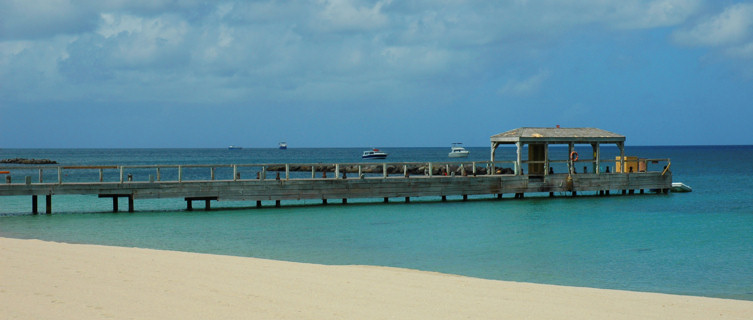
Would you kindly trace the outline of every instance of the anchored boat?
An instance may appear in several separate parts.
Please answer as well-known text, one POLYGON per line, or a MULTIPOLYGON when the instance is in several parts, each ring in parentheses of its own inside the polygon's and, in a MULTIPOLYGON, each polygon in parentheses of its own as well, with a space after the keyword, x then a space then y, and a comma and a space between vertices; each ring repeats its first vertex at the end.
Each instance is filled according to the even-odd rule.
POLYGON ((468 156, 470 152, 464 148, 462 147, 462 143, 452 143, 451 151, 448 155, 449 157, 454 158, 461 158, 468 157, 468 156))
POLYGON ((374 148, 375 149, 364 151, 361 158, 365 159, 385 159, 388 155, 388 153, 383 152, 378 149, 374 148))

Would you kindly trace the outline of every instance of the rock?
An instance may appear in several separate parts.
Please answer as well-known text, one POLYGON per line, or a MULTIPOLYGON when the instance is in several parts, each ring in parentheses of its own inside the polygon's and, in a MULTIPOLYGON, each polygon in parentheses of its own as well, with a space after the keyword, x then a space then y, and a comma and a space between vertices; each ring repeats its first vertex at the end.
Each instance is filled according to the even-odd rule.
POLYGON ((46 159, 31 159, 19 158, 15 158, 13 159, 6 159, 0 160, 0 163, 11 164, 57 164, 57 162, 52 160, 46 159))

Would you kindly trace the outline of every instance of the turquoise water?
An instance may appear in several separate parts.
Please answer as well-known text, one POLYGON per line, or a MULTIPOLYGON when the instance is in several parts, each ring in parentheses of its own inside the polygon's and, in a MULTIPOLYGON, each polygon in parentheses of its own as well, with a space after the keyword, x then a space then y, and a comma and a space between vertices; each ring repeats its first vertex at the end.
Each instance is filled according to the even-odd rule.
MULTIPOLYGON (((693 193, 683 194, 597 197, 593 196, 547 198, 533 195, 524 199, 477 197, 467 202, 420 198, 406 204, 399 201, 383 205, 380 200, 350 200, 348 205, 332 204, 323 207, 318 201, 283 202, 283 207, 253 208, 254 202, 213 202, 213 211, 185 211, 185 202, 179 199, 136 200, 136 213, 111 213, 111 200, 87 196, 54 196, 53 215, 30 216, 30 197, 0 197, 0 236, 211 253, 327 264, 361 264, 403 267, 493 279, 753 300, 753 171, 748 160, 753 158, 753 147, 628 147, 628 154, 651 158, 672 158, 673 179, 693 186, 693 193)), ((0 158, 50 158, 65 164, 245 163, 294 162, 358 162, 361 149, 248 149, 232 151, 221 149, 137 150, 0 150, 0 158)), ((403 148, 389 150, 391 161, 445 161, 448 148, 403 148)), ((486 160, 488 148, 471 148, 473 159, 486 160)), ((606 150, 606 158, 617 150, 606 150)))

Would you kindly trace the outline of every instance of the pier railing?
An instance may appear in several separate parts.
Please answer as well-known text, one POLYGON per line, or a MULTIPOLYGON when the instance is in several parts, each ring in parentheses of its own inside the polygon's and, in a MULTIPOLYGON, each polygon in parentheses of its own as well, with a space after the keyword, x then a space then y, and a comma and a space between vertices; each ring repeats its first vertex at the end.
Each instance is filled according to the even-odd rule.
MULTIPOLYGON (((516 161, 449 161, 445 162, 380 162, 330 163, 282 163, 240 164, 129 165, 73 166, 10 166, 0 167, 0 172, 5 172, 5 183, 35 184, 40 183, 123 183, 131 181, 170 182, 258 180, 279 179, 289 180, 293 179, 386 178, 424 176, 428 177, 445 176, 513 175, 518 172, 516 161)), ((670 165, 670 159, 650 159, 624 160, 624 170, 619 169, 619 161, 612 159, 585 159, 574 161, 568 160, 522 161, 521 166, 526 169, 528 164, 542 164, 545 169, 543 174, 584 173, 625 173, 658 172, 665 171, 670 165), (578 169, 582 164, 583 170, 578 169)))

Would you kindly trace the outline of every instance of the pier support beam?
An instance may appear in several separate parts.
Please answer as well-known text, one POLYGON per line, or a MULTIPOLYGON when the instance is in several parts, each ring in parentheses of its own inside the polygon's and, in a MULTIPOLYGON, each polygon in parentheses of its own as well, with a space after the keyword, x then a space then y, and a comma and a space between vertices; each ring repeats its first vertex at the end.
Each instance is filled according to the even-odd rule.
POLYGON ((32 195, 32 214, 38 214, 38 196, 36 195, 32 195))
POLYGON ((214 200, 218 200, 218 197, 185 197, 184 200, 186 201, 187 205, 187 211, 192 211, 193 209, 192 202, 195 201, 205 201, 205 210, 207 211, 211 210, 211 206, 210 201, 214 200))
POLYGON ((51 214, 52 212, 52 199, 51 195, 46 195, 45 200, 46 198, 46 214, 51 214))
POLYGON ((112 198, 113 208, 113 212, 118 212, 119 208, 118 207, 118 199, 122 197, 128 198, 128 212, 134 212, 134 206, 133 195, 131 194, 99 194, 98 197, 101 198, 112 198))

